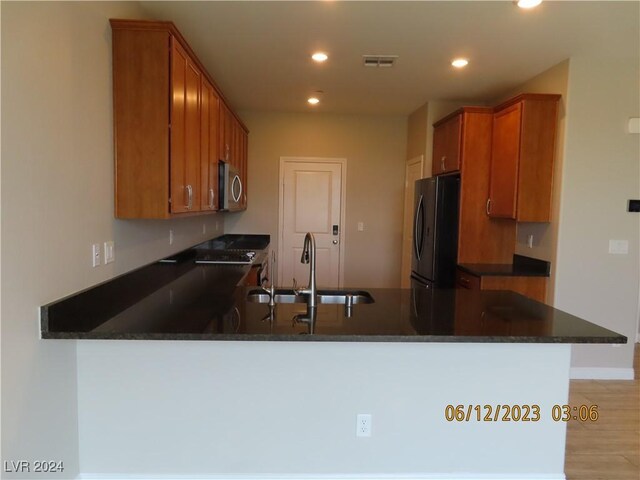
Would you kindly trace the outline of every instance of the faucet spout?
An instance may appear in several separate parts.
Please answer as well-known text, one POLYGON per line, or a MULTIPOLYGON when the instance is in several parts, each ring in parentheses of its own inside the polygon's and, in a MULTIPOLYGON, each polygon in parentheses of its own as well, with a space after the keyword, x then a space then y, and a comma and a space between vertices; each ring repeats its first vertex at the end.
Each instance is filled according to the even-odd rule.
POLYGON ((308 287, 305 289, 296 290, 296 294, 305 294, 308 296, 307 303, 308 307, 316 307, 317 305, 316 265, 316 246, 315 239, 312 233, 308 232, 305 236, 302 255, 301 258, 301 263, 310 265, 309 272, 309 280, 308 287))

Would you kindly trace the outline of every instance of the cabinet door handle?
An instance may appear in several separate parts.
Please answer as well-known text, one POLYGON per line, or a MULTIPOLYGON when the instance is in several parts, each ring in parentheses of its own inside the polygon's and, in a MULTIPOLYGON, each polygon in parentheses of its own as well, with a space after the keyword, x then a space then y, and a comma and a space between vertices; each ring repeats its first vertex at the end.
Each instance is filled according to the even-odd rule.
POLYGON ((192 209, 193 203, 193 189, 191 185, 187 185, 186 187, 188 196, 187 209, 192 209))
POLYGON ((442 156, 441 161, 441 167, 442 171, 445 171, 446 169, 445 165, 446 161, 446 156, 442 156))
POLYGON ((229 161, 230 153, 230 149, 228 144, 225 144, 225 160, 228 161, 229 161))
POLYGON ((209 191, 209 208, 212 209, 214 208, 214 192, 213 188, 210 188, 209 191))
POLYGON ((486 213, 489 217, 491 210, 491 200, 492 199, 488 198, 486 204, 486 213))
POLYGON ((423 202, 423 195, 420 196, 416 210, 414 221, 414 236, 413 241, 414 245, 414 249, 418 262, 421 258, 421 254, 423 247, 424 235, 423 202))

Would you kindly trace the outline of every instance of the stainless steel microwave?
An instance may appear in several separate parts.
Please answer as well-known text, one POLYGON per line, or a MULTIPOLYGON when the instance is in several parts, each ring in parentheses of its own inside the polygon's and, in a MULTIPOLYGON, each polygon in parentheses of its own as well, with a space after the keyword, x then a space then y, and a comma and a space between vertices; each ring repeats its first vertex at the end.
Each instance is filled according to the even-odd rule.
POLYGON ((241 201, 243 193, 243 186, 239 171, 232 165, 223 161, 219 161, 219 188, 220 192, 219 197, 220 201, 219 210, 236 211, 241 209, 241 201))

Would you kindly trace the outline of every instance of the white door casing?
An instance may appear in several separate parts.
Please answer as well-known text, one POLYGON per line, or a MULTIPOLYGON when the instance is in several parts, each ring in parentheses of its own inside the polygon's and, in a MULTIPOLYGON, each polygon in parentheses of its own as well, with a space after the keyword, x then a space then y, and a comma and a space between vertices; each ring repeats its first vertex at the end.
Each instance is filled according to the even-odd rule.
POLYGON ((420 155, 407 161, 406 165, 404 203, 403 230, 402 252, 401 275, 401 288, 410 288, 410 283, 413 228, 413 216, 415 185, 415 181, 423 177, 424 156, 420 155))
POLYGON ((303 157, 281 157, 280 162, 279 207, 278 286, 291 286, 295 277, 298 286, 306 286, 309 278, 309 265, 300 263, 304 238, 307 232, 313 233, 316 241, 316 274, 318 287, 329 288, 339 288, 343 286, 344 274, 344 235, 346 167, 346 159, 303 157), (333 234, 333 225, 338 225, 338 235, 333 234))

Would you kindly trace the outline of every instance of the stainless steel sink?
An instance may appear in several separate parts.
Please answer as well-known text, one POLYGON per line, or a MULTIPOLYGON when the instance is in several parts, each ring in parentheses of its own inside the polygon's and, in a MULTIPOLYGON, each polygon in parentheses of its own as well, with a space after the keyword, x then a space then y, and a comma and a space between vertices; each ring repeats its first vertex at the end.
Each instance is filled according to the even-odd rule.
MULTIPOLYGON (((368 304, 376 302, 368 291, 360 290, 323 290, 319 289, 317 292, 317 300, 319 304, 368 304)), ((307 295, 296 295, 292 289, 275 289, 275 303, 307 303, 307 295)), ((247 302, 258 303, 269 303, 269 294, 262 290, 256 289, 247 293, 247 302)))
POLYGON ((318 301, 322 304, 345 304, 349 303, 354 304, 369 304, 375 301, 369 292, 362 290, 318 290, 318 301))

